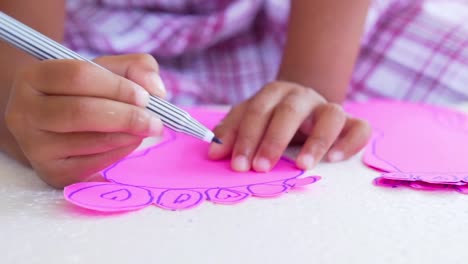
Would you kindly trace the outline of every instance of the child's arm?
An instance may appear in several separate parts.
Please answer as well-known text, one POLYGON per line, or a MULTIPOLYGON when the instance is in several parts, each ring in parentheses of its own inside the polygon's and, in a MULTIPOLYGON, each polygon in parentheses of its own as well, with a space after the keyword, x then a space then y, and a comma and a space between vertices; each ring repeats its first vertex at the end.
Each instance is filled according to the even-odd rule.
POLYGON ((364 25, 370 0, 355 0, 351 1, 335 0, 292 0, 291 14, 289 22, 289 29, 281 67, 278 75, 278 79, 297 83, 312 88, 331 102, 342 102, 346 94, 349 80, 360 45, 360 40, 363 33, 364 25))
MULTIPOLYGON (((143 138, 149 135, 159 135, 162 130, 162 121, 143 108, 149 99, 149 92, 164 97, 163 87, 159 86, 158 66, 154 58, 148 55, 134 55, 102 57, 94 61, 113 72, 106 71, 85 62, 74 60, 52 60, 40 62, 0 42, 0 55, 2 59, 0 69, 0 109, 5 118, 0 120, 0 149, 31 165, 43 180, 53 186, 61 187, 78 181, 82 181, 130 153, 138 146, 143 138)), ((51 37, 60 41, 64 33, 64 0, 47 0, 42 1, 30 0, 1 0, 0 9, 51 37)))
POLYGON ((289 143, 298 141, 304 144, 296 160, 297 166, 304 169, 310 169, 327 154, 330 161, 336 161, 348 158, 359 151, 366 143, 370 135, 370 128, 367 123, 347 116, 339 105, 345 97, 351 72, 357 53, 366 15, 370 0, 345 1, 341 0, 291 0, 292 4, 288 37, 283 60, 278 76, 278 80, 268 84, 251 98, 234 107, 222 123, 214 131, 223 141, 224 145, 212 145, 209 156, 214 159, 221 159, 231 155, 233 170, 244 171, 252 168, 257 171, 268 171, 276 164, 289 143))

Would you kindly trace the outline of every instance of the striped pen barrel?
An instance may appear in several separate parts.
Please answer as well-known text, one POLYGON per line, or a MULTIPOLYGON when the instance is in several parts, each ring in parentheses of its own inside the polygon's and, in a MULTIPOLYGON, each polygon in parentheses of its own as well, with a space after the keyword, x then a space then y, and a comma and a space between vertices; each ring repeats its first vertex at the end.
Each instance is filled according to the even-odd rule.
MULTIPOLYGON (((58 59, 72 59, 85 61, 104 69, 104 68, 90 60, 87 59, 73 51, 47 37, 31 28, 0 11, 0 38, 13 46, 24 51, 41 60, 58 59)), ((192 117, 185 111, 170 103, 162 99, 155 96, 150 96, 150 101, 146 108, 160 117, 164 125, 175 131, 187 134, 200 139, 209 143, 213 142, 221 144, 220 140, 216 138, 213 132, 204 126, 192 117)))

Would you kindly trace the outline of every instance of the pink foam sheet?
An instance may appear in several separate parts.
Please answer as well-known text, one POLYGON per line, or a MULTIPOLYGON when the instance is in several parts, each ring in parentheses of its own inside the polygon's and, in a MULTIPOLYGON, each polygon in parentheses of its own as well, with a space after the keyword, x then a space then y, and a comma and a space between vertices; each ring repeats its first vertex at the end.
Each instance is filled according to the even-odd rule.
MULTIPOLYGON (((287 192, 292 188, 308 185, 316 182, 321 177, 304 175, 304 171, 297 169, 293 163, 286 159, 281 159, 274 169, 267 173, 257 173, 252 171, 244 173, 235 172, 230 169, 230 160, 216 161, 209 160, 207 156, 209 144, 186 135, 166 130, 161 142, 145 150, 135 153, 120 161, 103 171, 103 175, 108 182, 93 182, 79 183, 68 186, 64 189, 64 196, 70 202, 76 205, 93 210, 109 212, 128 211, 140 209, 152 205, 165 209, 174 210, 191 209, 206 200, 219 204, 236 204, 252 196, 263 197, 274 197, 287 192)), ((213 127, 224 117, 225 113, 199 108, 189 109, 189 113, 208 127, 213 127)))
POLYGON ((432 190, 444 188, 453 188, 459 190, 468 182, 468 116, 463 113, 440 107, 421 104, 407 103, 395 101, 372 101, 365 103, 351 103, 346 105, 347 112, 354 116, 369 120, 374 130, 373 136, 364 153, 363 162, 367 165, 383 172, 382 179, 376 180, 377 184, 394 187, 398 185, 403 185, 418 189, 432 190))

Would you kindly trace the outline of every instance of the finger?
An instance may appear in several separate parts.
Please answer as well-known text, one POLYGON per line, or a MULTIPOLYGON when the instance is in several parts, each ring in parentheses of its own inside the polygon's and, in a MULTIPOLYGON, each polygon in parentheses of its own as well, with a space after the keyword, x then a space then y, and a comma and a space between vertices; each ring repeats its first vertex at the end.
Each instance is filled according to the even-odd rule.
POLYGON ((130 55, 108 56, 100 57, 94 60, 97 63, 113 72, 138 84, 146 89, 149 93, 161 97, 166 97, 166 90, 163 82, 159 75, 159 69, 158 64, 154 57, 148 54, 128 54, 130 55))
POLYGON ((128 155, 139 146, 141 142, 115 149, 107 152, 83 156, 77 156, 61 160, 57 160, 53 163, 49 162, 48 166, 42 166, 42 168, 39 172, 39 176, 46 182, 52 186, 57 188, 61 188, 74 183, 84 181, 91 175, 93 175, 97 172, 107 167, 128 155), (50 167, 54 165, 54 169, 50 167))
POLYGON ((339 137, 333 145, 329 151, 327 157, 330 162, 336 162, 347 159, 352 156, 359 152, 365 146, 369 140, 371 136, 372 129, 368 123, 359 119, 349 118, 346 122, 345 126, 339 137))
POLYGON ((46 61, 36 64, 24 72, 25 79, 29 81, 29 87, 31 87, 39 94, 77 96, 87 96, 104 98, 145 107, 149 101, 149 95, 146 90, 136 83, 86 62, 74 60, 55 60, 53 61, 46 61))
POLYGON ((209 158, 215 160, 225 159, 231 154, 237 134, 240 121, 241 120, 245 110, 245 104, 241 104, 232 108, 226 116, 216 127, 213 131, 216 136, 222 141, 222 144, 211 143, 209 151, 209 158))
POLYGON ((335 104, 325 104, 318 107, 314 113, 313 118, 313 127, 309 135, 296 160, 297 166, 302 169, 312 169, 318 161, 320 161, 325 154, 336 139, 342 130, 346 120, 346 116, 340 105, 335 104))
POLYGON ((239 171, 247 171, 251 169, 252 162, 257 149, 272 117, 274 109, 283 95, 284 91, 275 91, 272 89, 265 89, 248 101, 244 115, 240 122, 236 140, 233 148, 231 165, 234 170, 239 171))
POLYGON ((30 121, 32 126, 45 131, 62 133, 75 132, 85 132, 89 131, 100 132, 123 132, 142 136, 159 135, 162 131, 162 122, 157 116, 142 108, 115 101, 90 97, 58 96, 45 96, 35 102, 37 111, 32 111, 30 121))
POLYGON ((265 172, 270 170, 278 161, 291 141, 303 121, 308 117, 311 112, 319 103, 311 93, 302 93, 298 94, 292 94, 283 101, 275 110, 272 119, 256 153, 253 162, 253 170, 258 171, 265 172))
POLYGON ((36 150, 31 148, 35 147, 33 146, 29 149, 28 153, 34 153, 34 151, 38 152, 42 159, 57 159, 76 156, 88 155, 106 152, 122 147, 134 144, 141 142, 142 137, 124 133, 111 133, 89 132, 57 133, 45 132, 41 138, 41 148, 36 150))

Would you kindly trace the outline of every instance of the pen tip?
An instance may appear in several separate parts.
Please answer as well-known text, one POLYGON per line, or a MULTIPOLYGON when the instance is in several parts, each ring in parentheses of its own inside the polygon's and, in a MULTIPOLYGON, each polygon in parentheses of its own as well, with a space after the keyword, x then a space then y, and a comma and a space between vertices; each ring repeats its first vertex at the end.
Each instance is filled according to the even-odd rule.
POLYGON ((218 144, 222 144, 222 142, 219 138, 215 137, 213 137, 212 142, 214 142, 218 144))

